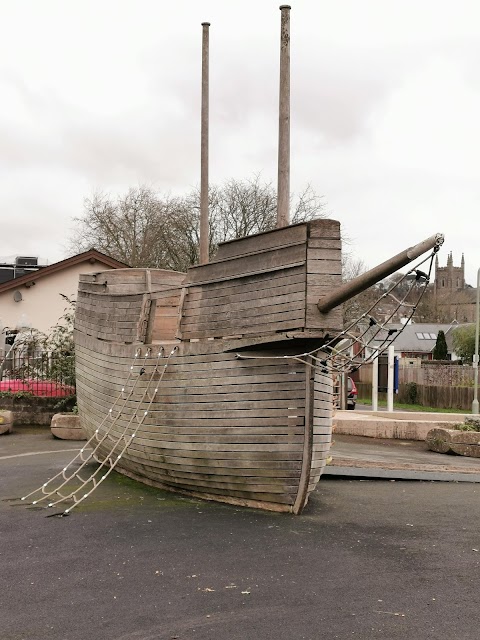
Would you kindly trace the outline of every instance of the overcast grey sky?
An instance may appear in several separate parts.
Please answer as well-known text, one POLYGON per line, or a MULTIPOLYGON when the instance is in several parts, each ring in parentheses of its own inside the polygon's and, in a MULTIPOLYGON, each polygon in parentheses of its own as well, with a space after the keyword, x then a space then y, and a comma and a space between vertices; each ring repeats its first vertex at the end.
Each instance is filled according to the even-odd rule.
MULTIPOLYGON (((0 256, 40 255, 52 262, 63 259, 73 217, 82 213, 83 199, 97 189, 115 193, 144 182, 163 192, 184 193, 199 184, 201 21, 210 21, 210 179, 213 184, 231 178, 246 179, 259 172, 265 180, 276 182, 280 5, 278 0, 260 0, 250 3, 231 0, 22 0, 0 0, 2 31, 0 43, 0 256)), ((291 92, 291 190, 300 192, 308 183, 325 198, 328 215, 338 220, 352 241, 351 250, 370 267, 434 233, 443 232, 447 238, 439 259, 442 265, 451 250, 457 265, 464 251, 468 282, 474 285, 480 261, 480 158, 480 5, 477 0, 341 0, 327 2, 291 0, 291 92)))

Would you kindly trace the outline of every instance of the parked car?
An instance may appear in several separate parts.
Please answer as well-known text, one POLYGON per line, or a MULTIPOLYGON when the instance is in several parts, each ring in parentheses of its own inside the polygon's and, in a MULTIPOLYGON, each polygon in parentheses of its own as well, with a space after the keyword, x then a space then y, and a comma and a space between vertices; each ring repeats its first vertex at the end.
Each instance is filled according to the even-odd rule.
POLYGON ((19 379, 12 379, 0 381, 0 392, 9 392, 13 393, 22 392, 27 392, 31 393, 35 396, 44 397, 66 397, 75 394, 75 389, 73 386, 49 380, 19 379))
POLYGON ((355 409, 358 392, 355 383, 351 377, 348 377, 347 384, 347 410, 353 410, 355 409))

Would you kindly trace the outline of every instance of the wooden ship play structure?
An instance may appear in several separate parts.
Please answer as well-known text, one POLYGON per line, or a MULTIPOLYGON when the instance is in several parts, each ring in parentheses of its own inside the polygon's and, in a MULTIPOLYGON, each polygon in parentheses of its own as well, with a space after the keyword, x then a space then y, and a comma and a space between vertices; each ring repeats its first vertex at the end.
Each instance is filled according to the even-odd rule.
POLYGON ((289 7, 282 6, 278 215, 277 229, 220 244, 214 259, 208 261, 207 175, 208 51, 208 24, 203 25, 202 150, 201 206, 201 263, 184 273, 153 269, 122 269, 80 276, 75 327, 78 408, 89 440, 69 466, 23 500, 50 507, 68 502, 63 514, 68 514, 114 470, 146 483, 194 497, 297 514, 301 512, 324 470, 331 445, 333 402, 332 373, 351 370, 385 350, 396 336, 389 332, 373 354, 368 347, 385 325, 375 316, 376 303, 347 327, 343 327, 341 303, 419 257, 421 262, 407 272, 408 292, 396 297, 395 286, 380 295, 395 301, 396 307, 414 313, 413 295, 418 300, 428 284, 433 258, 444 238, 436 234, 347 284, 342 284, 340 224, 335 220, 319 219, 288 225, 289 179, 288 153, 289 7))

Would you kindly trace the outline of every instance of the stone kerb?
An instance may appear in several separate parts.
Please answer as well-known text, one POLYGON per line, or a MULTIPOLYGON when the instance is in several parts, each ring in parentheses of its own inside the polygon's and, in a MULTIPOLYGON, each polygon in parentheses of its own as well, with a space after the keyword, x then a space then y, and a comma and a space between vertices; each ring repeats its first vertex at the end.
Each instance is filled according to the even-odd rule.
POLYGON ((464 417, 457 414, 438 414, 395 412, 387 414, 385 412, 369 413, 338 411, 334 419, 334 432, 339 434, 360 436, 383 439, 393 438, 397 439, 425 441, 429 432, 435 428, 449 428, 451 424, 451 416, 455 416, 456 423, 464 417))
POLYGON ((13 415, 12 411, 6 411, 0 410, 0 435, 4 434, 11 433, 13 426, 13 415))
POLYGON ((51 426, 51 431, 53 436, 60 439, 73 440, 87 440, 87 437, 80 423, 80 416, 73 414, 58 413, 52 417, 51 426))

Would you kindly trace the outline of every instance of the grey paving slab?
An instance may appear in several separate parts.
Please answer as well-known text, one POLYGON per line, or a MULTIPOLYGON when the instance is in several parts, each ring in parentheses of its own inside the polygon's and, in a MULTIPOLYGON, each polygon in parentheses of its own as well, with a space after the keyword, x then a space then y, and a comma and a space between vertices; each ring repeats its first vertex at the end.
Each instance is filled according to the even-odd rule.
POLYGON ((327 467, 326 473, 332 475, 345 475, 363 477, 401 478, 408 479, 468 482, 480 482, 480 459, 441 454, 428 450, 426 443, 419 441, 407 441, 392 439, 381 439, 335 434, 332 449, 332 464, 327 467))
POLYGON ((424 470, 394 469, 378 467, 371 468, 359 466, 341 466, 338 462, 336 466, 329 466, 324 475, 335 476, 340 476, 362 478, 368 478, 391 479, 432 481, 445 482, 461 482, 480 483, 480 474, 464 473, 457 472, 453 473, 446 471, 439 472, 424 470))

